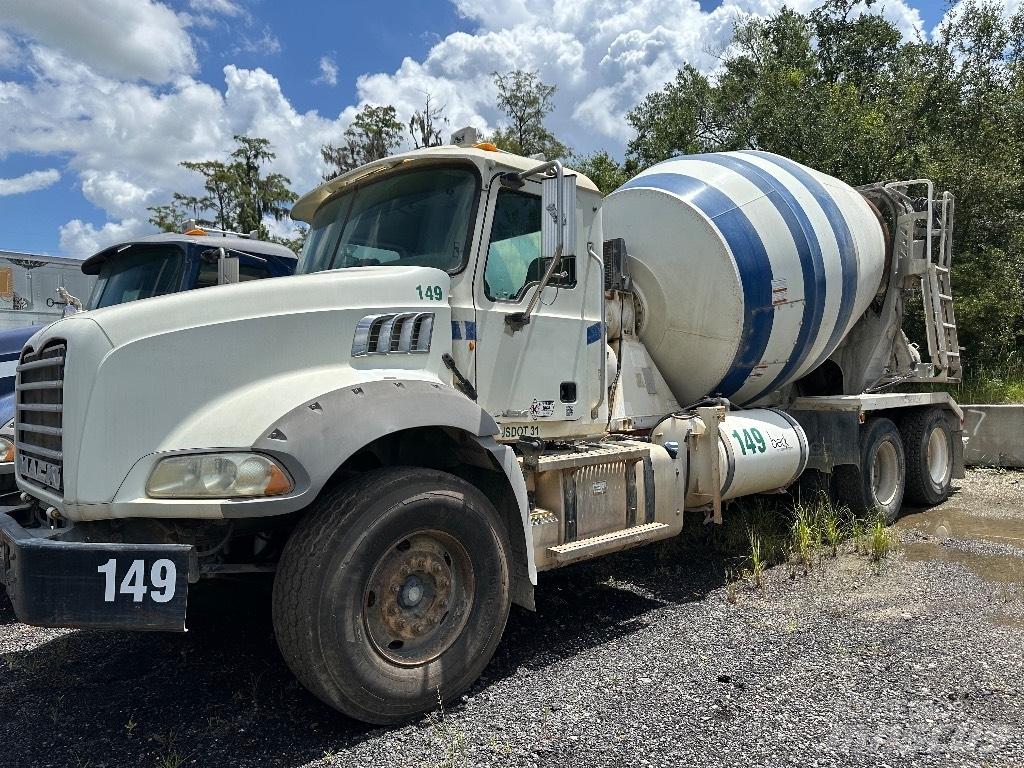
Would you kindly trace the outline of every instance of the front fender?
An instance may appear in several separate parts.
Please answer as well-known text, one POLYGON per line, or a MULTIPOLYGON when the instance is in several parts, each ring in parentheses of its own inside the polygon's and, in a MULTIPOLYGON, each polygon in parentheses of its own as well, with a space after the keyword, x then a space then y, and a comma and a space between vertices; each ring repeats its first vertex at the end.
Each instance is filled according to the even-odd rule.
MULTIPOLYGON (((309 401, 269 424, 253 449, 278 457, 285 464, 297 463, 308 484, 305 490, 277 505, 265 503, 259 507, 262 514, 276 514, 304 507, 312 501, 339 467, 359 450, 380 438, 404 430, 422 427, 448 427, 473 435, 481 447, 490 453, 507 478, 520 514, 529 576, 532 583, 536 583, 536 576, 526 483, 512 448, 494 441, 499 430, 493 418, 477 404, 449 386, 436 382, 417 380, 379 380, 340 388, 309 401)), ((252 515, 246 502, 225 504, 222 508, 225 517, 252 515)))

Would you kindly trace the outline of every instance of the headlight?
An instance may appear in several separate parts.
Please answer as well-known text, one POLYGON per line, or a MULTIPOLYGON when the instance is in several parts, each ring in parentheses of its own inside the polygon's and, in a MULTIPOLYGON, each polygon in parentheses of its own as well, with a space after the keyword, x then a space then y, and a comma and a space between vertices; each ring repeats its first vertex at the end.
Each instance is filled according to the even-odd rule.
POLYGON ((13 462, 14 460, 15 448, 13 441, 5 437, 0 437, 0 463, 13 462))
POLYGON ((212 453, 170 456, 160 460, 153 470, 147 483, 147 495, 156 498, 215 498, 275 496, 290 492, 294 485, 287 472, 274 460, 264 455, 252 453, 212 453))

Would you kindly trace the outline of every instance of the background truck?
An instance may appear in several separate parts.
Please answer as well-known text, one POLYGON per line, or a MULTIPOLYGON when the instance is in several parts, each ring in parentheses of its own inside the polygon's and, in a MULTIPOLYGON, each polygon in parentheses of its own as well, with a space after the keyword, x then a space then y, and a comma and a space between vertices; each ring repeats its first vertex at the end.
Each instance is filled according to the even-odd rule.
MULTIPOLYGON (((57 319, 67 310, 68 294, 73 298, 82 297, 84 309, 93 309, 203 287, 293 274, 298 259, 286 246, 258 240, 249 235, 200 228, 191 223, 184 233, 162 233, 112 245, 73 265, 79 279, 73 281, 67 273, 70 260, 60 260, 58 272, 47 272, 47 263, 35 270, 38 274, 33 281, 27 276, 29 291, 39 292, 41 283, 45 283, 53 295, 45 302, 56 315, 38 315, 47 322, 57 319)), ((15 490, 14 469, 14 396, 16 367, 24 345, 40 328, 37 324, 0 331, 0 424, 4 425, 0 430, 0 494, 15 490)))
POLYGON ((297 276, 261 285, 233 285, 89 311, 49 325, 28 342, 18 367, 17 478, 25 502, 0 514, 4 580, 20 620, 38 625, 184 630, 189 586, 204 577, 274 571, 273 620, 282 656, 309 691, 344 713, 376 724, 403 721, 461 693, 473 683, 496 650, 512 602, 531 608, 538 573, 679 534, 686 511, 719 521, 729 499, 787 488, 809 470, 827 474, 845 504, 893 518, 904 502, 936 504, 963 470, 960 410, 947 394, 891 392, 900 383, 956 381, 960 369, 949 277, 953 200, 925 182, 887 183, 859 190, 773 154, 746 152, 680 157, 648 169, 604 199, 589 179, 543 162, 457 142, 379 160, 333 179, 297 201, 292 215, 311 224, 297 276), (905 300, 923 296, 928 360, 901 331, 905 300))

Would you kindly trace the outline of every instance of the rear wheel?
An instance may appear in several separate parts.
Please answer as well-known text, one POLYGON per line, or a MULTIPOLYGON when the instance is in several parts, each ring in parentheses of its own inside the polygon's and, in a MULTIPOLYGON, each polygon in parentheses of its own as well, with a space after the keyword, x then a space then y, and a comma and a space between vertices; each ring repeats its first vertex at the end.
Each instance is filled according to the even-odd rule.
POLYGON ((952 431, 942 409, 930 408, 909 413, 900 422, 900 430, 905 445, 907 474, 906 498, 909 502, 923 506, 933 506, 941 503, 949 497, 952 489, 951 481, 954 458, 952 431))
POLYGON ((370 473, 325 495, 295 529, 284 550, 275 580, 273 601, 275 633, 283 656, 300 681, 323 701, 350 716, 370 723, 389 724, 407 720, 463 693, 476 680, 492 656, 505 626, 510 605, 508 547, 503 525, 492 505, 476 488, 454 476, 431 470, 400 468, 370 473))
POLYGON ((892 524, 898 518, 904 494, 906 477, 904 449, 900 433, 893 422, 886 418, 873 418, 861 429, 860 442, 860 467, 844 465, 836 468, 836 489, 839 500, 858 515, 880 515, 887 524, 892 524))

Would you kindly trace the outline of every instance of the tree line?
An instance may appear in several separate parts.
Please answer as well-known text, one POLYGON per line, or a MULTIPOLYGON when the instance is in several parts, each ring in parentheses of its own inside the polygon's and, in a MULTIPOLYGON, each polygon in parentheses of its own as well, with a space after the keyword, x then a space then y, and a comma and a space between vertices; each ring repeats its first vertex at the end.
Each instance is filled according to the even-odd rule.
MULTIPOLYGON (((610 192, 635 173, 675 155, 754 148, 781 154, 855 185, 883 180, 929 177, 958 197, 954 233, 954 285, 961 339, 976 363, 995 365, 1024 352, 1024 9, 1007 18, 1000 2, 973 0, 959 6, 930 39, 920 36, 908 39, 876 9, 874 0, 831 0, 807 14, 785 8, 767 19, 753 18, 738 24, 713 76, 684 65, 662 89, 646 95, 626 116, 635 133, 621 162, 605 151, 577 155, 545 126, 558 90, 531 71, 493 73, 498 106, 506 120, 487 140, 510 152, 562 160, 592 178, 603 192, 610 192)), ((208 218, 227 229, 265 233, 263 217, 283 218, 295 196, 286 177, 261 171, 273 155, 266 140, 236 136, 237 147, 225 164, 213 161, 182 163, 203 176, 206 196, 197 198, 176 193, 169 204, 151 209, 155 225, 175 230, 183 218, 208 218)), ((440 145, 449 127, 443 106, 426 93, 424 105, 404 124, 391 105, 366 105, 337 143, 321 147, 328 178, 395 152, 407 138, 414 147, 440 145)))

